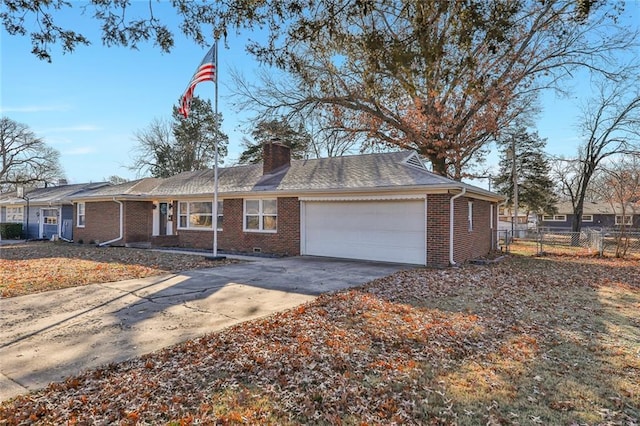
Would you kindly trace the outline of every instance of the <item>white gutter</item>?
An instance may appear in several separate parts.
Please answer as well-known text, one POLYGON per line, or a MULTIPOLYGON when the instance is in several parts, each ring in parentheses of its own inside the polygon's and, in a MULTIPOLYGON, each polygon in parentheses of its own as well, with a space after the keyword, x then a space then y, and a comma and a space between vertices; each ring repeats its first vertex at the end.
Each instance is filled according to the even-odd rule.
POLYGON ((114 196, 113 201, 119 204, 119 217, 120 215, 119 224, 119 237, 102 243, 98 244, 98 247, 102 247, 106 245, 110 244, 123 238, 123 228, 124 224, 123 209, 123 204, 122 202, 115 199, 115 197, 114 196))
POLYGON ((462 191, 458 194, 450 198, 450 224, 449 247, 449 260, 450 266, 455 266, 456 264, 454 260, 454 200, 462 196, 466 193, 466 187, 462 187, 462 191))

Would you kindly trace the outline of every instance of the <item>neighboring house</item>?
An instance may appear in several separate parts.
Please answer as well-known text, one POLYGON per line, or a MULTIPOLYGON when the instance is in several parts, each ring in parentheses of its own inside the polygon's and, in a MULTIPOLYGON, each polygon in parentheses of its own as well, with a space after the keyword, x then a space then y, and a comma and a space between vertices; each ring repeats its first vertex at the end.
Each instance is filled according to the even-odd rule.
POLYGON ((213 170, 187 172, 165 179, 150 178, 97 189, 74 197, 76 224, 74 231, 76 241, 117 245, 140 244, 211 249, 213 242, 213 223, 217 225, 218 247, 223 252, 256 252, 280 255, 310 255, 429 265, 444 265, 461 262, 487 254, 492 249, 497 221, 497 204, 503 197, 482 189, 433 174, 426 169, 417 154, 411 151, 291 161, 289 149, 277 142, 264 145, 264 164, 246 165, 219 169, 219 197, 217 217, 213 217, 213 170))
POLYGON ((498 229, 503 231, 506 230, 510 231, 516 229, 527 229, 533 223, 535 223, 531 214, 527 215, 526 209, 522 208, 518 209, 518 216, 514 225, 513 223, 515 214, 514 210, 503 205, 498 207, 498 229))
POLYGON ((99 183, 65 184, 43 188, 37 188, 25 189, 0 195, 0 223, 23 223, 23 234, 28 239, 48 239, 60 237, 67 239, 72 239, 73 222, 73 205, 70 198, 85 191, 102 187, 109 184, 103 182, 99 183))
MULTIPOLYGON (((620 228, 623 224, 629 228, 640 228, 640 206, 631 204, 623 206, 618 203, 599 202, 585 201, 583 208, 582 223, 582 229, 586 228, 611 229, 620 228)), ((575 216, 573 213, 573 207, 571 202, 563 202, 556 204, 557 212, 553 215, 543 215, 539 216, 539 226, 548 229, 561 229, 570 230, 575 220, 575 216)))

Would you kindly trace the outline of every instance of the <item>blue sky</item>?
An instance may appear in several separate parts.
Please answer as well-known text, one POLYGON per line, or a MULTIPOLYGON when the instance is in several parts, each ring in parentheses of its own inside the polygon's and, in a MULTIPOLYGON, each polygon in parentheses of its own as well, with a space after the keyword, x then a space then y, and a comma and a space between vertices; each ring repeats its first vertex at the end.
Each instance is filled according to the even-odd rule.
MULTIPOLYGON (((53 63, 43 62, 31 54, 31 43, 28 37, 8 36, 3 30, 0 34, 1 65, 0 88, 0 106, 2 115, 27 125, 48 144, 61 152, 61 162, 70 183, 100 181, 112 175, 133 179, 136 173, 127 169, 135 146, 134 131, 145 129, 154 118, 168 117, 207 50, 176 33, 175 45, 170 54, 164 54, 150 43, 142 43, 137 51, 121 47, 103 47, 100 41, 96 22, 77 15, 81 3, 73 2, 75 12, 60 16, 62 20, 74 23, 74 28, 88 36, 93 44, 87 47, 81 46, 71 54, 64 54, 55 46, 53 50, 53 63)), ((227 97, 230 91, 228 86, 230 69, 239 69, 248 77, 259 67, 244 50, 248 36, 232 36, 228 40, 228 49, 219 44, 219 110, 223 115, 223 131, 229 135, 229 155, 225 163, 230 163, 240 155, 242 137, 248 134, 245 114, 239 114, 228 106, 227 97)), ((580 96, 586 95, 583 90, 574 90, 575 95, 567 99, 560 99, 549 93, 542 98, 543 113, 538 122, 538 133, 548 139, 547 151, 555 155, 572 155, 580 139, 575 127, 580 96)), ((640 1, 631 0, 626 3, 625 21, 640 23, 640 1)), ((199 97, 214 99, 214 83, 202 83, 195 89, 199 97)), ((171 9, 168 3, 154 3, 154 14, 170 15, 171 9)), ((133 7, 145 7, 147 2, 134 3, 133 7)))

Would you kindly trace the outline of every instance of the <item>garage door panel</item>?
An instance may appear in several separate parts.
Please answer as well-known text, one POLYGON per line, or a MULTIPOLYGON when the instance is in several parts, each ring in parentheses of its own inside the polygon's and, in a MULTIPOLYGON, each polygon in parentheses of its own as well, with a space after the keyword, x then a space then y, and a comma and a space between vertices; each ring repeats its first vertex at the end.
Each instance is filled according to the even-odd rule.
POLYGON ((309 255, 327 256, 396 262, 424 264, 426 255, 425 216, 424 200, 412 201, 364 201, 342 202, 305 202, 304 242, 303 253, 309 255))

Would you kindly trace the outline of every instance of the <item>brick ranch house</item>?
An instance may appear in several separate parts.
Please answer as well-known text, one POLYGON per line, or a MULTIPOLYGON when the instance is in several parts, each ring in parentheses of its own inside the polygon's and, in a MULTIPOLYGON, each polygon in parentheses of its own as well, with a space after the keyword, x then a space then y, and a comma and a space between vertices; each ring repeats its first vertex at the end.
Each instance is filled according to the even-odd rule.
POLYGON ((217 223, 219 251, 230 253, 264 253, 289 256, 308 255, 439 266, 463 262, 486 254, 492 249, 497 220, 496 207, 502 198, 494 193, 431 173, 426 169, 416 153, 410 151, 291 161, 289 148, 277 143, 265 144, 262 164, 219 168, 218 217, 213 219, 213 170, 182 173, 166 179, 148 178, 86 192, 73 199, 75 213, 74 238, 77 242, 119 245, 142 244, 157 247, 164 246, 211 249, 213 242, 213 223, 217 223))

